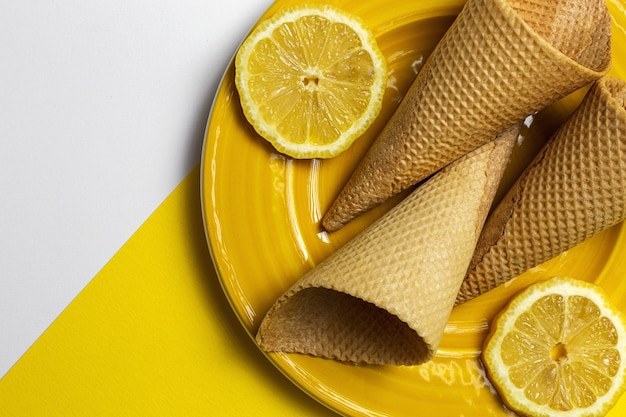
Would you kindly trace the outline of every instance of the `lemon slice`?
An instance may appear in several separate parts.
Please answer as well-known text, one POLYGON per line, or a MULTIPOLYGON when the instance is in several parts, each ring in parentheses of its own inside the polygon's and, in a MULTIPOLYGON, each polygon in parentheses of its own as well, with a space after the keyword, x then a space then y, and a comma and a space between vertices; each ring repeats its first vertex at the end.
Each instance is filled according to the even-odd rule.
POLYGON ((237 88, 245 116, 258 133, 272 144, 279 151, 295 158, 325 158, 334 157, 349 147, 372 123, 380 111, 387 78, 386 62, 372 33, 360 19, 330 5, 303 5, 284 9, 258 26, 241 45, 235 60, 237 88))
POLYGON ((504 401, 510 408, 524 415, 535 416, 604 416, 618 400, 626 385, 626 331, 623 315, 612 306, 602 290, 596 285, 566 277, 555 277, 531 286, 514 298, 506 308, 496 317, 485 343, 483 359, 488 375, 504 401))

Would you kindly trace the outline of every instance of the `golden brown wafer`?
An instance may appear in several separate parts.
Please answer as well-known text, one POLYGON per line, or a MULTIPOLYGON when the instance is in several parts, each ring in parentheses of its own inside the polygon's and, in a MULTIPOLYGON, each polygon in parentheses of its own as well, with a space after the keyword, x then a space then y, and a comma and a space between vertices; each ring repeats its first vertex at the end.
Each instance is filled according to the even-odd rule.
POLYGON ((564 252, 592 236, 624 220, 626 215, 626 81, 604 76, 593 85, 578 108, 553 136, 513 186, 485 224, 468 272, 457 298, 457 304, 465 302, 564 252))
POLYGON ((327 231, 337 230, 353 218, 422 180, 449 163, 493 138, 499 132, 571 92, 596 80, 609 70, 611 59, 611 20, 604 0, 469 0, 426 62, 398 108, 321 221, 327 231))
POLYGON ((504 132, 499 138, 468 154, 436 174, 385 215, 307 273, 276 301, 262 321, 257 336, 258 344, 267 351, 296 352, 357 363, 409 365, 425 362, 432 357, 439 343, 486 217, 519 130, 518 124, 504 132))

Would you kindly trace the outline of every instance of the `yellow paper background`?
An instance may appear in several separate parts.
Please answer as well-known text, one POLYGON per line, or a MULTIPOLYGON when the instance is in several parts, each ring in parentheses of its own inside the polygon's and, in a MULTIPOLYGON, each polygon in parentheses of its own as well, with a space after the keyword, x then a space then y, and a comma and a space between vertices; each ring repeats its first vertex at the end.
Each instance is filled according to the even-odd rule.
POLYGON ((200 209, 199 170, 197 166, 97 275, 5 376, 0 382, 0 417, 81 416, 329 416, 334 414, 298 389, 265 359, 235 317, 220 288, 206 244, 200 209))

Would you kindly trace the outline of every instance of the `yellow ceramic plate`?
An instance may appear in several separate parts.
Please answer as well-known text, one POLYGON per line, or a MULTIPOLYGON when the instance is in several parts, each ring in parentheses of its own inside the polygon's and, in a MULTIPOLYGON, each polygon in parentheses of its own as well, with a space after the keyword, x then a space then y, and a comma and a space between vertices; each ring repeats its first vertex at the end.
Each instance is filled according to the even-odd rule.
MULTIPOLYGON (((262 139, 258 137, 243 117, 234 83, 234 69, 230 64, 217 94, 207 128, 202 171, 203 210, 210 248, 224 290, 236 314, 251 336, 255 334, 261 320, 274 301, 298 278, 379 216, 397 201, 386 204, 331 235, 322 232, 319 225, 320 218, 376 135, 392 113, 422 64, 461 8, 462 0, 438 0, 394 1, 392 5, 386 0, 346 0, 333 3, 363 18, 372 29, 388 61, 389 80, 382 111, 376 123, 347 152, 332 160, 296 161, 278 154, 262 139)), ((569 275, 600 284, 620 308, 626 312, 626 264, 622 262, 626 251, 626 227, 619 225, 503 286, 454 310, 436 358, 426 365, 411 367, 377 366, 356 366, 295 354, 268 354, 268 358, 289 378, 310 395, 337 412, 348 415, 401 416, 423 415, 454 416, 499 416, 508 414, 486 379, 479 357, 480 347, 491 319, 512 295, 531 282, 553 275, 569 275)), ((533 118, 528 118, 524 143, 517 149, 503 187, 510 183, 550 134, 577 105, 582 94, 574 94, 533 118)), ((624 0, 607 0, 614 19, 614 64, 611 75, 626 78, 626 57, 620 53, 626 45, 626 20, 624 0)), ((296 0, 278 0, 261 19, 267 18, 279 9, 300 2, 296 0)), ((626 398, 622 398, 610 416, 626 415, 626 398)))

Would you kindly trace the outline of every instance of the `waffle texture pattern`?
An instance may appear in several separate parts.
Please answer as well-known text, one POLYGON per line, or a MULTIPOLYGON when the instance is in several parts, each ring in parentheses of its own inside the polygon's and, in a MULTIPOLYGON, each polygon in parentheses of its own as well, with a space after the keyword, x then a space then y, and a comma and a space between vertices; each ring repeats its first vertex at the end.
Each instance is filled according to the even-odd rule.
POLYGON ((329 231, 337 230, 352 219, 420 181, 458 158, 490 140, 505 129, 575 90, 596 80, 609 70, 611 59, 611 26, 610 16, 604 0, 521 1, 491 0, 469 0, 426 62, 398 108, 323 218, 323 226, 329 231))
POLYGON ((596 234, 626 219, 626 82, 615 78, 603 77, 593 85, 578 108, 549 141, 490 216, 481 235, 470 269, 457 298, 457 304, 467 301, 566 251, 596 234))
POLYGON ((258 344, 267 351, 296 352, 355 363, 409 365, 422 363, 432 358, 440 341, 479 236, 518 132, 513 127, 497 139, 466 155, 431 178, 385 215, 307 273, 274 304, 261 323, 257 336, 258 344))

